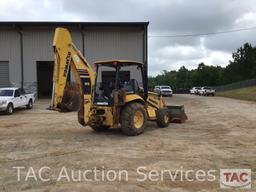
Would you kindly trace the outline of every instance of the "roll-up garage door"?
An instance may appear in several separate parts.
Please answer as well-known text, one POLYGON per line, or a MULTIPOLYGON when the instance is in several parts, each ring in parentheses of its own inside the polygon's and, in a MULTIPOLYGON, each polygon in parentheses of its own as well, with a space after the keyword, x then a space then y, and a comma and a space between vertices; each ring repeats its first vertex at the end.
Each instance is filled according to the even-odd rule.
POLYGON ((8 87, 9 85, 9 62, 7 61, 0 61, 0 87, 8 87))

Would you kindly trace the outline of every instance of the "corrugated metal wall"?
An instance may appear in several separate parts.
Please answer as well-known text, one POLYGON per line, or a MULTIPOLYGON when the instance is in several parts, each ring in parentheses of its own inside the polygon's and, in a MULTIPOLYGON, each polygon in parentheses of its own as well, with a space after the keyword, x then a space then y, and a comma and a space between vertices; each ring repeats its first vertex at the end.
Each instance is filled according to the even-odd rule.
POLYGON ((90 28, 84 30, 85 55, 89 63, 94 63, 95 61, 104 60, 122 59, 140 61, 138 62, 143 62, 143 31, 138 29, 128 28, 90 28))
POLYGON ((9 62, 0 61, 0 87, 6 87, 10 86, 9 83, 10 83, 9 80, 9 62))
MULTIPOLYGON (((123 59, 134 60, 143 62, 143 29, 136 27, 87 27, 82 31, 78 28, 72 28, 72 35, 74 43, 81 52, 85 51, 85 56, 88 62, 92 64, 96 61, 100 60, 123 59), (82 43, 84 38, 84 44, 82 43)), ((23 36, 24 80, 24 87, 32 91, 36 91, 37 83, 37 69, 36 65, 37 61, 53 61, 53 53, 52 44, 54 33, 54 27, 23 27, 21 31, 23 36)), ((20 44, 21 44, 19 31, 15 28, 6 30, 0 28, 0 61, 8 61, 10 70, 10 80, 13 85, 20 86, 21 82, 21 55, 20 44)))
MULTIPOLYGON (((36 65, 37 61, 53 61, 53 57, 54 58, 52 45, 54 34, 54 28, 51 29, 47 28, 40 28, 42 29, 34 28, 25 28, 27 29, 23 29, 23 33, 24 45, 23 43, 24 51, 24 86, 31 91, 36 91, 37 83, 37 69, 36 65)), ((80 32, 78 31, 72 31, 73 39, 74 42, 79 49, 83 48, 82 47, 82 37, 80 32)))
POLYGON ((20 54, 20 37, 18 32, 14 30, 7 29, 4 29, 0 30, 0 61, 4 61, 9 63, 9 73, 8 75, 10 79, 10 83, 16 86, 20 86, 21 82, 21 73, 20 54))

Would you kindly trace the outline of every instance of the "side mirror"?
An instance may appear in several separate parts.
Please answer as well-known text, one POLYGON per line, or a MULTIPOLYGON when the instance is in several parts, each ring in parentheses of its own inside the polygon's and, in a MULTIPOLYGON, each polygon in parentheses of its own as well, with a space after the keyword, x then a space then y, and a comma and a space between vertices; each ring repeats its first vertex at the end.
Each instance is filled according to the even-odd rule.
POLYGON ((21 96, 19 92, 17 92, 16 94, 15 92, 15 97, 20 97, 21 96))

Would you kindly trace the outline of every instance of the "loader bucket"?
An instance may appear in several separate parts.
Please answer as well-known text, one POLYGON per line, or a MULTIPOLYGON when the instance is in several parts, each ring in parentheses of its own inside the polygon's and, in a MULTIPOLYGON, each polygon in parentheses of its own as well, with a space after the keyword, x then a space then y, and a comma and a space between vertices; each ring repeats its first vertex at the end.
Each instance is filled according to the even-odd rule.
POLYGON ((188 119, 184 109, 184 106, 167 106, 169 114, 170 114, 170 122, 173 123, 183 123, 188 119))

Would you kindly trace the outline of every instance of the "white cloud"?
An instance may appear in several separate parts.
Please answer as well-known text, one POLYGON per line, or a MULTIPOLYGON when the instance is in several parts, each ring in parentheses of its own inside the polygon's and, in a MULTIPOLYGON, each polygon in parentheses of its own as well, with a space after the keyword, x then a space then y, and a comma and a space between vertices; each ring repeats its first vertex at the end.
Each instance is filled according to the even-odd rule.
POLYGON ((81 19, 81 18, 73 14, 71 14, 67 11, 63 9, 62 1, 60 0, 56 0, 52 1, 48 0, 37 1, 33 0, 5 0, 7 1, 1 0, 0 3, 0 20, 3 21, 75 21, 81 19))
POLYGON ((209 55, 206 57, 202 59, 202 63, 203 62, 208 65, 220 66, 225 67, 227 65, 228 61, 232 59, 232 54, 226 52, 218 51, 209 51, 209 55))
POLYGON ((189 69, 193 69, 197 67, 199 63, 203 62, 207 65, 221 66, 223 67, 227 65, 228 61, 232 59, 232 54, 228 52, 218 51, 213 51, 208 49, 202 45, 197 47, 182 46, 176 45, 172 47, 167 47, 161 48, 149 57, 149 73, 152 77, 160 73, 161 71, 166 70, 177 70, 181 67, 184 66, 189 69))
POLYGON ((246 13, 241 17, 235 20, 234 24, 237 26, 240 26, 244 28, 247 27, 256 27, 256 12, 249 12, 247 13, 246 13))
POLYGON ((168 46, 163 47, 151 54, 154 55, 152 56, 156 55, 159 57, 171 59, 173 58, 183 60, 188 60, 202 58, 206 54, 205 51, 204 47, 198 46, 192 46, 176 45, 172 46, 168 45, 168 46))

